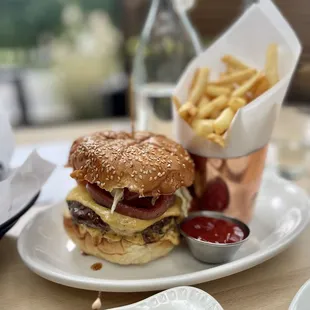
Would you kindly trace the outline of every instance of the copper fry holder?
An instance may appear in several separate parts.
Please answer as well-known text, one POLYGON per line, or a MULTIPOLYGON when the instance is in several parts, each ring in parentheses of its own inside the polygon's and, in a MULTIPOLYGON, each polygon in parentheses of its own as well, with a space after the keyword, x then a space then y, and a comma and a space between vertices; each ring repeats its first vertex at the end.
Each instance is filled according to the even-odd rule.
POLYGON ((252 153, 242 157, 221 159, 215 158, 207 158, 192 154, 191 155, 195 163, 195 181, 192 190, 193 200, 192 211, 202 210, 219 211, 229 216, 233 217, 246 223, 250 221, 253 215, 254 204, 259 190, 263 172, 267 153, 268 145, 252 153))

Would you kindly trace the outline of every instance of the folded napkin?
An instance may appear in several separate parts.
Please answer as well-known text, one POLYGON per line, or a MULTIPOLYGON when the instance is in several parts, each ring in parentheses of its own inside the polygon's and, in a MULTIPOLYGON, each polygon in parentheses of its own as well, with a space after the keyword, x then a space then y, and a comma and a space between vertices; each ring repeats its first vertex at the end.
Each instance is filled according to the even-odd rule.
POLYGON ((40 190, 55 168, 55 164, 41 158, 36 151, 33 151, 19 168, 15 169, 10 169, 10 161, 14 151, 14 144, 13 133, 7 117, 4 113, 0 113, 0 177, 0 225, 4 223, 11 218, 20 212, 40 190))

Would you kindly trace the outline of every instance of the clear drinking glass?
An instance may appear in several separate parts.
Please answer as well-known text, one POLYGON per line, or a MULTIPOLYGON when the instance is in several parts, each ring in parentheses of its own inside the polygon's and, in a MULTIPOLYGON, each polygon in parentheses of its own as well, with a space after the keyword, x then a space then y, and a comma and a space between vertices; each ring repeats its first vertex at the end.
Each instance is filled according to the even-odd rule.
POLYGON ((152 0, 151 6, 141 35, 140 42, 134 61, 133 74, 133 82, 135 102, 135 110, 138 130, 147 130, 159 133, 171 134, 171 123, 172 117, 171 96, 177 80, 188 63, 195 55, 199 53, 202 49, 199 39, 186 14, 186 10, 181 8, 180 0, 152 0))
POLYGON ((303 141, 295 140, 279 140, 276 142, 277 150, 277 157, 278 161, 277 166, 279 174, 283 177, 290 180, 297 180, 306 174, 306 161, 308 153, 307 147, 303 141))

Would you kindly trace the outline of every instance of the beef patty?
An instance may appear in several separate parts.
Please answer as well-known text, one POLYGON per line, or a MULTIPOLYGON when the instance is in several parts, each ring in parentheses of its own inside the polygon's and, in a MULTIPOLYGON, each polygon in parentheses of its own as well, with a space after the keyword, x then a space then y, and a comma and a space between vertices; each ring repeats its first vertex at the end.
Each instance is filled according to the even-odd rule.
MULTIPOLYGON (((72 221, 76 224, 82 224, 92 228, 100 229, 103 234, 112 231, 109 225, 102 220, 94 211, 87 207, 76 201, 67 201, 70 213, 72 217, 72 221)), ((169 230, 176 227, 175 217, 167 217, 150 226, 141 232, 145 243, 151 243, 156 242, 162 238, 165 234, 169 230)))

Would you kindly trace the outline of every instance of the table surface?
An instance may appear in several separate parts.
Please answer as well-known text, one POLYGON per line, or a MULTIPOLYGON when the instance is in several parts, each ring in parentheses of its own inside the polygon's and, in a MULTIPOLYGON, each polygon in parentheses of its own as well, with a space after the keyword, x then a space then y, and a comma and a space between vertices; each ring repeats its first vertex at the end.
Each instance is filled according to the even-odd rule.
MULTIPOLYGON (((310 276, 310 227, 308 226, 305 230, 291 246, 281 254, 258 266, 243 272, 224 278, 196 286, 211 294, 220 302, 224 309, 238 310, 243 309, 287 309, 292 299, 300 287, 310 276)), ((16 247, 16 239, 22 227, 37 210, 34 206, 0 242, 0 283, 1 309, 12 309, 16 310, 27 309, 39 310, 69 309, 80 310, 89 309, 96 296, 96 292, 80 290, 59 285, 48 281, 32 273, 23 263, 19 257, 16 247)), ((78 123, 64 127, 37 129, 22 129, 16 130, 16 139, 18 144, 47 142, 48 141, 70 139, 85 133, 106 128, 112 128, 117 123, 109 121, 100 121, 102 122, 78 123)), ((308 130, 310 126, 309 117, 295 109, 289 108, 284 108, 276 125, 273 136, 274 139, 281 139, 300 140, 302 136, 307 139, 308 130)), ((103 304, 105 309, 135 302, 155 294, 151 292, 143 293, 103 293, 103 304)), ((307 176, 297 183, 309 190, 310 180, 307 176)), ((117 125, 125 127, 129 124, 125 122, 118 119, 117 125)))

